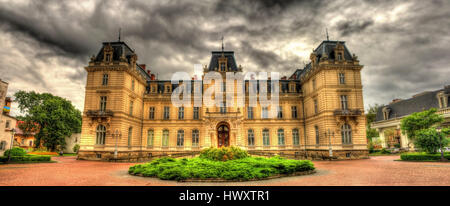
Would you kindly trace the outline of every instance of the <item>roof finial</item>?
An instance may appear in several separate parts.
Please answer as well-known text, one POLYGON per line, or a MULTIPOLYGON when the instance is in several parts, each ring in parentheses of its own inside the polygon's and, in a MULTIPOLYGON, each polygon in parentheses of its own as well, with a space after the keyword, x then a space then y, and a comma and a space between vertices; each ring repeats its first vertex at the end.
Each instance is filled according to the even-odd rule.
POLYGON ((329 41, 328 31, 326 27, 326 33, 327 41, 329 41))
POLYGON ((118 40, 120 43, 121 39, 121 28, 119 28, 119 33, 118 40))
POLYGON ((222 41, 222 52, 224 52, 224 43, 223 42, 224 38, 223 35, 221 39, 222 41))

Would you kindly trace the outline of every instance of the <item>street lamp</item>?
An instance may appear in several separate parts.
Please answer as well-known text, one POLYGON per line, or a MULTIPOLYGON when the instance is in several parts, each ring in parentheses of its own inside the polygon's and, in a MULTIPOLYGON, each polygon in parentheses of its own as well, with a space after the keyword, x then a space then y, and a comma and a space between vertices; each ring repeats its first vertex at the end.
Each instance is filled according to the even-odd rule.
POLYGON ((119 130, 117 129, 116 129, 113 135, 113 137, 114 135, 116 139, 115 144, 114 158, 117 159, 118 153, 118 140, 121 135, 119 130))
POLYGON ((11 131, 11 136, 10 149, 8 153, 8 164, 10 161, 10 159, 13 146, 14 137, 16 130, 15 132, 15 128, 12 128, 11 131))
POLYGON ((444 157, 444 153, 442 141, 441 131, 441 127, 439 126, 435 128, 437 129, 436 130, 439 136, 440 144, 441 157, 441 161, 446 161, 446 159, 444 157))

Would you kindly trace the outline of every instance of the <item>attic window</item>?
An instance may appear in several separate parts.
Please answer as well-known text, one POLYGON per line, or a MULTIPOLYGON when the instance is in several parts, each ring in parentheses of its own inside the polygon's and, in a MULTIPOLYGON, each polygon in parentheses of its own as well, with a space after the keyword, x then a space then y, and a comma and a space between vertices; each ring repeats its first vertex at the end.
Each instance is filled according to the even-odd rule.
POLYGON ((109 61, 107 62, 111 61, 111 56, 112 55, 108 54, 106 56, 106 61, 109 61))
POLYGON ((389 119, 389 117, 390 109, 386 107, 385 106, 382 110, 383 115, 383 119, 385 120, 389 119))
POLYGON ((342 53, 338 53, 337 58, 338 56, 338 61, 342 61, 342 53))
POLYGON ((440 108, 444 108, 448 107, 448 95, 444 94, 443 92, 439 92, 437 95, 437 96, 439 103, 440 108))
POLYGON ((225 71, 226 69, 225 67, 225 63, 221 63, 220 66, 220 71, 225 71))

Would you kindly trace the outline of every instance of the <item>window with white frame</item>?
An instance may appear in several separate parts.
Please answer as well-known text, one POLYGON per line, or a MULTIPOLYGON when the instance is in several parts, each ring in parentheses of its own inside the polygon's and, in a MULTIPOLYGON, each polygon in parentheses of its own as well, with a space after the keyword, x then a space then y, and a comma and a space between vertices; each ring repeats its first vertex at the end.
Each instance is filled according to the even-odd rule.
POLYGON ((345 144, 352 144, 352 131, 350 125, 346 124, 345 124, 343 125, 342 125, 341 129, 342 143, 345 144))
POLYGON ((254 146, 255 142, 253 129, 249 129, 248 132, 248 146, 254 146))

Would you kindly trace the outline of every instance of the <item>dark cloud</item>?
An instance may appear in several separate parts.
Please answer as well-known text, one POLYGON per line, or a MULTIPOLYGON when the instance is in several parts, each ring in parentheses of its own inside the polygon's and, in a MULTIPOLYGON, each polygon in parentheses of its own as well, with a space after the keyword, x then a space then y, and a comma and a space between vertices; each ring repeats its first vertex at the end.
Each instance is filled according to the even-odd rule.
POLYGON ((225 36, 225 50, 235 50, 237 62, 248 71, 278 71, 287 76, 308 61, 310 51, 326 38, 325 31, 327 27, 332 40, 344 40, 351 51, 359 56, 361 63, 365 66, 362 72, 365 104, 386 103, 397 97, 405 98, 423 90, 433 90, 448 84, 449 68, 450 38, 450 2, 445 0, 408 2, 380 0, 374 1, 297 1, 256 0, 240 1, 236 0, 210 1, 179 0, 163 1, 86 1, 82 2, 49 0, 22 2, 9 1, 0 5, 0 56, 2 79, 12 82, 9 90, 28 89, 50 92, 63 96, 75 102, 79 108, 83 107, 83 98, 86 75, 84 69, 91 55, 96 54, 104 41, 115 41, 118 37, 118 29, 122 28, 122 39, 139 53, 139 63, 145 63, 162 79, 169 79, 172 72, 181 71, 192 72, 194 63, 208 64, 210 51, 220 49, 220 37, 225 36))

